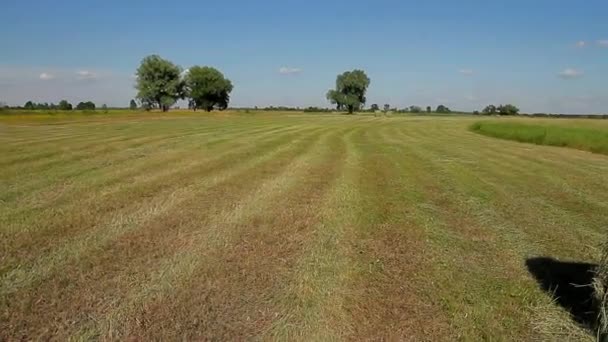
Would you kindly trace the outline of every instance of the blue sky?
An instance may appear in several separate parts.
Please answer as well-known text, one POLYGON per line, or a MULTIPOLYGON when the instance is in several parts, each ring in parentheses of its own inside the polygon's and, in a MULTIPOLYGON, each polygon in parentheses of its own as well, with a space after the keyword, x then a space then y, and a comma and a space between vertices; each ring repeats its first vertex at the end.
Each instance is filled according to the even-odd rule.
POLYGON ((294 106, 328 106, 324 93, 333 86, 338 73, 355 68, 363 68, 372 79, 367 102, 397 106, 445 104, 454 109, 475 110, 491 103, 514 103, 527 112, 608 113, 608 1, 513 0, 509 1, 319 1, 179 1, 51 1, 3 0, 0 24, 0 101, 19 105, 28 100, 56 102, 63 98, 76 102, 83 100, 125 106, 135 94, 133 74, 143 56, 158 54, 186 68, 193 65, 209 65, 219 68, 235 85, 231 106, 289 105, 294 106))

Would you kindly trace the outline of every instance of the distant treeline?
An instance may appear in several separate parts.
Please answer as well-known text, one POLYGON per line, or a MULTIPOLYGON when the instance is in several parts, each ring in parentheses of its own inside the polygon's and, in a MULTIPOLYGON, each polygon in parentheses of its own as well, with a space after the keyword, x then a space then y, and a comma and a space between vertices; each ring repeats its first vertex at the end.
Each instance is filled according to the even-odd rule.
POLYGON ((109 107, 105 104, 102 104, 99 108, 93 101, 83 101, 74 106, 66 100, 62 100, 57 103, 58 104, 45 102, 37 103, 33 101, 28 101, 22 106, 9 106, 0 102, 0 110, 15 110, 38 111, 70 111, 74 110, 85 111, 93 111, 100 108, 100 109, 105 111, 109 109, 126 109, 128 108, 134 110, 138 109, 138 106, 135 100, 131 100, 129 107, 109 107))
MULTIPOLYGON (((487 106, 481 111, 465 112, 467 111, 453 111, 446 106, 440 105, 433 109, 429 106, 423 109, 422 107, 414 105, 402 108, 392 108, 386 103, 381 110, 377 104, 373 104, 368 108, 359 109, 360 113, 382 113, 428 115, 484 115, 528 117, 549 118, 598 119, 608 119, 608 114, 567 114, 545 113, 519 113, 519 109, 512 105, 487 106)), ((123 110, 128 109, 134 110, 141 109, 146 110, 145 106, 137 104, 136 100, 131 100, 128 107, 109 107, 104 104, 98 108, 95 103, 91 101, 83 101, 74 106, 66 100, 62 100, 57 103, 37 103, 33 101, 28 101, 22 106, 9 106, 4 103, 0 102, 0 110, 10 114, 11 110, 40 111, 69 111, 73 110, 86 111, 93 111, 101 109, 104 112, 110 109, 119 109, 123 110)), ((276 106, 269 106, 261 107, 255 106, 253 107, 233 107, 228 109, 239 111, 262 111, 318 113, 343 113, 344 111, 333 108, 318 107, 314 106, 304 107, 276 106)))
POLYGON ((228 108, 230 109, 240 111, 269 111, 292 112, 305 112, 310 113, 323 112, 327 113, 338 112, 338 111, 330 108, 326 108, 316 107, 312 106, 303 108, 301 107, 276 106, 271 106, 263 107, 254 106, 256 107, 240 107, 228 108))
POLYGON ((521 116, 538 117, 562 118, 579 118, 600 119, 608 119, 608 114, 562 114, 540 113, 534 113, 532 114, 521 114, 521 116))
MULTIPOLYGON (((128 108, 132 110, 142 109, 148 111, 156 108, 165 112, 174 107, 179 100, 187 100, 189 110, 201 109, 207 111, 228 109, 233 85, 229 79, 225 78, 222 72, 212 67, 196 65, 186 69, 155 54, 143 58, 135 74, 137 94, 136 99, 131 100, 128 108)), ((430 106, 422 107, 415 105, 402 108, 393 107, 389 104, 380 105, 375 103, 366 108, 367 99, 366 94, 371 81, 364 70, 356 69, 337 75, 335 88, 327 91, 326 98, 334 108, 275 106, 246 108, 231 108, 235 110, 242 110, 247 112, 260 110, 269 111, 319 113, 345 113, 352 114, 356 112, 380 114, 399 113, 435 115, 460 114, 513 116, 520 115, 520 109, 513 104, 489 105, 480 111, 468 112, 453 111, 442 103, 434 108, 430 106)), ((42 110, 56 110, 69 111, 74 109, 73 105, 66 100, 61 100, 57 105, 50 103, 36 103, 30 100, 22 107, 14 107, 9 109, 42 110)), ((604 118, 608 115, 565 115, 536 113, 527 116, 541 117, 580 118, 604 118)), ((90 111, 96 110, 96 105, 90 101, 77 103, 75 110, 90 111)), ((0 111, 8 108, 0 102, 0 111)), ((108 108, 105 104, 101 107, 105 112, 108 108)))

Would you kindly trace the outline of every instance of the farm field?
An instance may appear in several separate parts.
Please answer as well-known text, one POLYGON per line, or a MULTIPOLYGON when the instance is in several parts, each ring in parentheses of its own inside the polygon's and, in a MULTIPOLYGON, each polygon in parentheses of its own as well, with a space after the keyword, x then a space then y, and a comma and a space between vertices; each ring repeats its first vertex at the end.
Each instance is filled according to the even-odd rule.
POLYGON ((548 120, 536 122, 532 120, 529 122, 518 120, 512 122, 508 120, 495 120, 491 122, 478 122, 472 125, 471 130, 488 136, 543 145, 567 147, 580 149, 597 153, 608 154, 608 126, 601 121, 595 120, 568 122, 568 120, 560 120, 554 119, 552 123, 548 120))
MULTIPOLYGON (((460 117, 309 115, 293 113, 202 113, 170 112, 85 116, 0 116, 0 340, 41 339, 108 339, 325 340, 330 339, 483 340, 593 340, 588 309, 578 298, 589 290, 570 283, 584 280, 599 257, 608 222, 608 156, 567 148, 534 145, 489 137, 468 130, 480 118, 460 117), (541 286, 552 287, 565 278, 555 298, 541 286)), ((563 120, 562 124, 590 125, 589 121, 563 120)), ((608 128, 606 121, 592 121, 594 126, 608 128)))

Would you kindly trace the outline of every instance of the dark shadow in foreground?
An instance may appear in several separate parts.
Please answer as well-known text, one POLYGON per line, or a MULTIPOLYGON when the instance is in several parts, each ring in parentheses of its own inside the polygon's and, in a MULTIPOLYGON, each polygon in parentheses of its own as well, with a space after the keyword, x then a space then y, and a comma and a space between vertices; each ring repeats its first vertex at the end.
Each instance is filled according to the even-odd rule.
POLYGON ((598 311, 594 303, 592 282, 597 265, 586 263, 564 262, 549 258, 532 258, 526 260, 526 265, 530 273, 535 277, 541 288, 554 298, 557 303, 569 311, 576 322, 589 329, 593 329, 597 316, 598 311))

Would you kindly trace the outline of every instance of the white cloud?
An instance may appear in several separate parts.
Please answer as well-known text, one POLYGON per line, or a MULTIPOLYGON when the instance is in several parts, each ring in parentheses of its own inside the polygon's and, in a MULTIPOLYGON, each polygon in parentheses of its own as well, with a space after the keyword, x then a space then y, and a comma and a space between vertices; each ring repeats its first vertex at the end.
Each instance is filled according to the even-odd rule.
POLYGON ((44 81, 48 80, 52 80, 54 77, 55 76, 51 74, 46 72, 44 72, 39 75, 40 80, 44 80, 44 81))
POLYGON ((86 70, 81 70, 76 72, 77 75, 79 80, 94 80, 98 77, 96 73, 86 70))
POLYGON ((479 99, 476 96, 472 95, 469 95, 465 96, 466 101, 475 102, 479 99))
POLYGON ((558 73, 558 76, 565 79, 571 79, 580 77, 583 75, 583 71, 571 68, 567 68, 558 73))
POLYGON ((462 69, 458 70, 459 73, 463 75, 468 76, 472 75, 475 72, 471 69, 462 69))
POLYGON ((576 47, 582 48, 586 46, 587 45, 586 41, 579 41, 576 43, 576 47))
POLYGON ((597 43, 598 46, 603 47, 608 47, 608 40, 598 40, 597 43))
POLYGON ((279 73, 283 75, 288 75, 297 74, 301 72, 302 71, 300 68, 286 67, 282 67, 279 69, 279 73))

